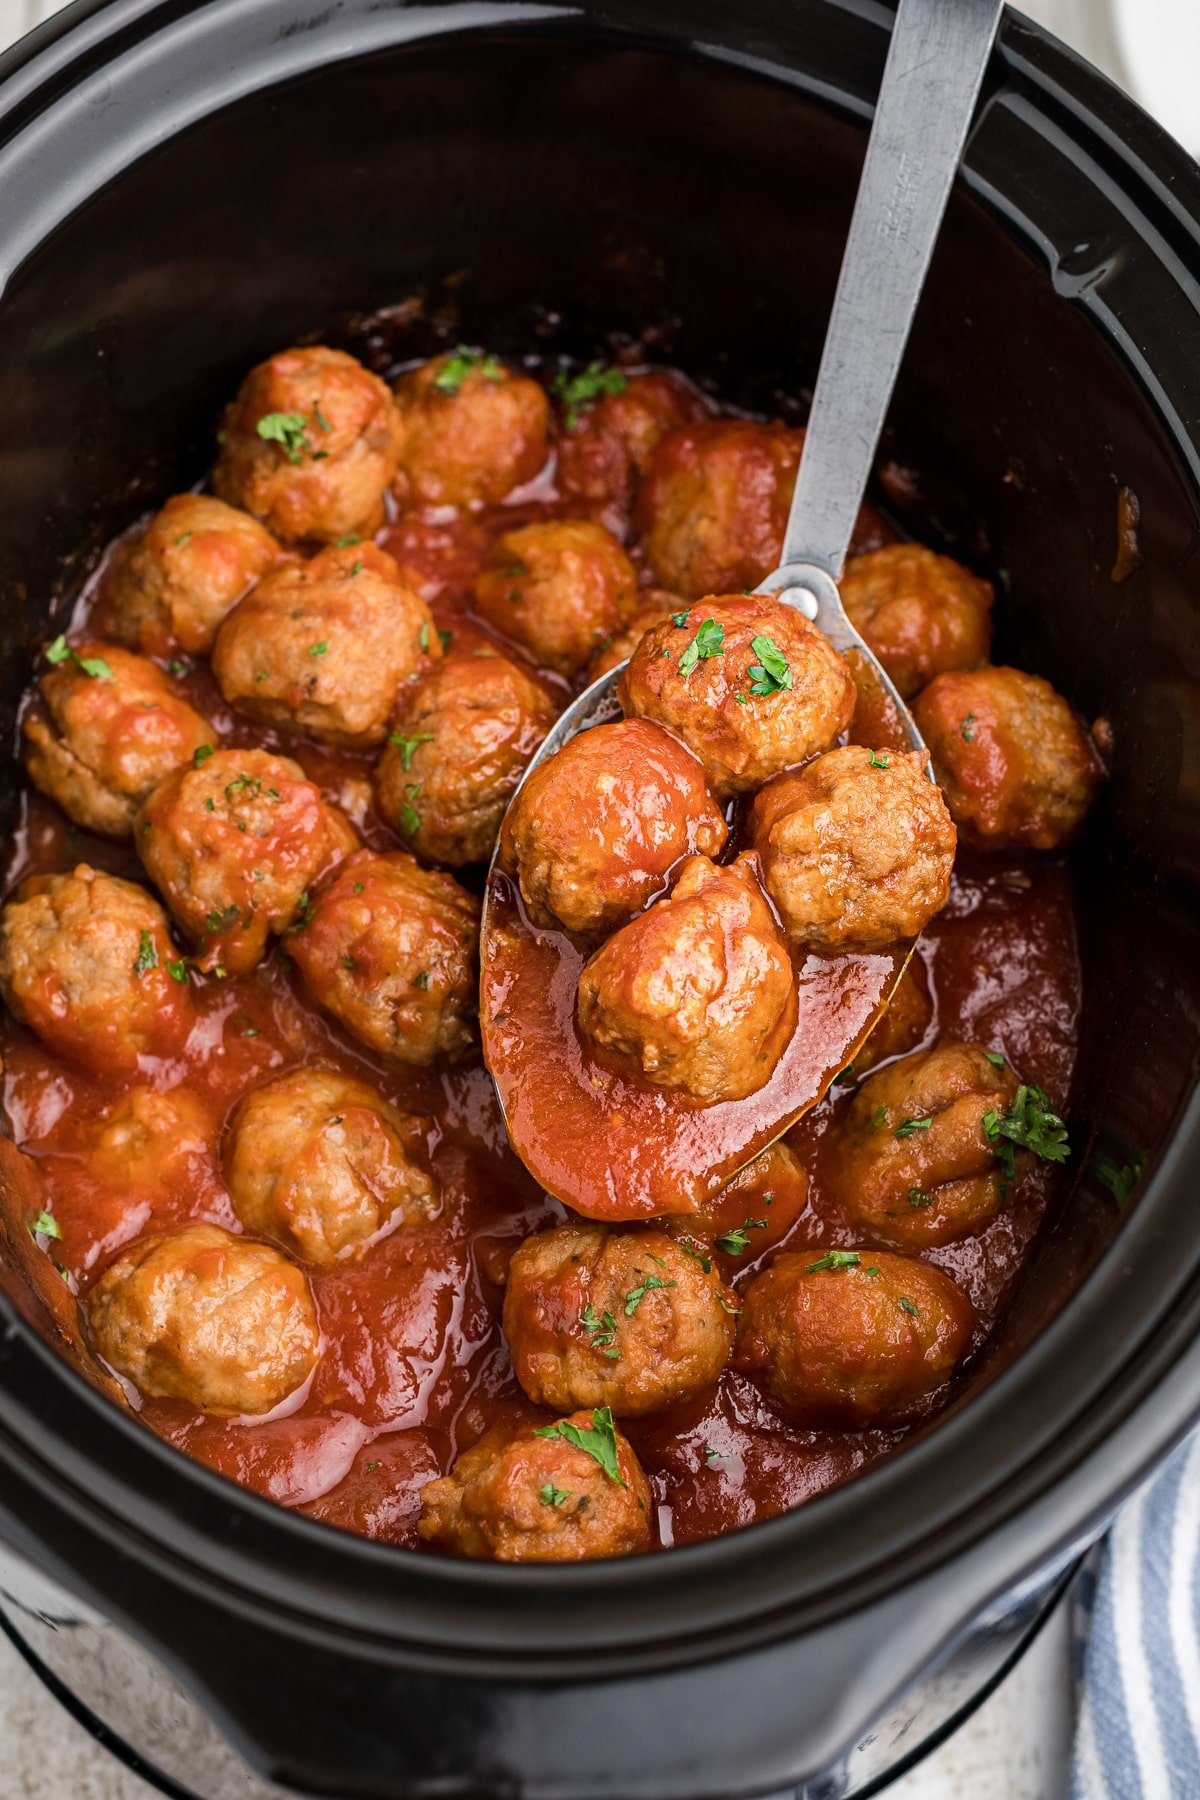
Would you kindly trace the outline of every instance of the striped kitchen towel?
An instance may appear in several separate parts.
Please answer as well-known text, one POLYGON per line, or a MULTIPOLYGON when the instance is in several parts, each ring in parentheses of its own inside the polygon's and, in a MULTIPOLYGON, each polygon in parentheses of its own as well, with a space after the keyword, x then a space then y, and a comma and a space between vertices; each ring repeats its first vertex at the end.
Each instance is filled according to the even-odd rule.
POLYGON ((1079 1698, 1070 1800, 1200 1800, 1200 1437, 1199 1433, 1182 1444, 1161 1470, 1132 1497, 1079 1576, 1074 1597, 1076 1662, 1079 1698))

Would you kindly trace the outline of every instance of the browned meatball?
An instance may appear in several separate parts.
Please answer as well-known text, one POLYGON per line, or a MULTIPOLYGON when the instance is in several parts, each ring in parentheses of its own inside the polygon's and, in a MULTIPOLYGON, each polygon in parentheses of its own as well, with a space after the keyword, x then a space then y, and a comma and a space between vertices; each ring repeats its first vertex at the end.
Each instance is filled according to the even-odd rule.
POLYGON ((116 1193, 195 1193, 197 1171, 207 1165, 210 1157, 212 1133, 207 1112, 200 1097, 185 1086, 162 1092, 140 1085, 129 1089, 104 1114, 89 1157, 91 1171, 99 1182, 116 1193))
POLYGON ((718 867, 702 855, 688 858, 671 894, 613 934, 585 965, 580 978, 577 1008, 580 1029, 593 1046, 636 1068, 654 1085, 680 1090, 704 1104, 746 1097, 767 1082, 792 1032, 796 1016, 795 982, 786 944, 757 882, 752 858, 744 856, 728 867, 718 867))
POLYGON ((917 1260, 875 1250, 833 1250, 816 1243, 782 1255, 745 1287, 734 1365, 757 1383, 789 1422, 802 1427, 855 1429, 901 1422, 927 1396, 949 1379, 968 1342, 972 1321, 971 1303, 950 1277, 917 1260))
POLYGON ((620 680, 619 695, 627 713, 652 718, 683 739, 700 757, 719 796, 753 791, 782 770, 828 748, 852 718, 856 692, 848 667, 826 639, 798 610, 765 596, 716 596, 677 614, 644 634, 620 680))
POLYGON ((336 745, 364 747, 382 743, 401 684, 417 678, 442 656, 441 642, 426 604, 401 583, 399 570, 390 556, 372 543, 325 549, 307 563, 287 566, 266 577, 231 613, 218 633, 212 667, 224 698, 250 717, 336 745))
POLYGON ((924 753, 876 752, 852 744, 817 757, 798 773, 781 776, 757 795, 749 820, 750 840, 759 853, 765 886, 794 944, 825 953, 877 950, 918 934, 948 900, 957 835, 939 789, 927 778, 924 753))
POLYGON ((353 534, 371 536, 384 520, 384 497, 396 470, 400 439, 399 420, 388 387, 350 355, 323 345, 284 350, 253 369, 224 413, 213 483, 219 497, 259 518, 284 543, 308 539, 331 543, 353 534))
POLYGON ((304 925, 288 942, 309 994, 370 1049, 395 1062, 420 1065, 466 1055, 476 1040, 479 902, 448 875, 422 868, 411 856, 400 852, 383 855, 365 851, 349 858, 317 898, 304 925))
POLYGON ((192 998, 161 907, 142 887, 79 864, 72 873, 36 876, 24 882, 0 913, 0 990, 11 1011, 58 1056, 95 1074, 131 1073, 143 1055, 164 1058, 179 1055, 195 1020, 192 998))
POLYGON ((318 1359, 319 1339, 315 1308, 304 1273, 273 1247, 241 1238, 211 1224, 193 1223, 145 1239, 117 1258, 93 1286, 85 1302, 93 1342, 99 1355, 146 1396, 178 1400, 215 1415, 257 1415, 271 1411, 307 1379, 318 1359))
POLYGON ((754 1158, 694 1214, 676 1216, 667 1222, 674 1234, 693 1249, 713 1249, 730 1260, 729 1267, 743 1267, 786 1237, 807 1204, 810 1177, 792 1148, 780 1140, 754 1158))
POLYGON ((287 557, 269 531, 247 513, 207 495, 183 494, 170 498, 146 526, 124 540, 116 552, 103 583, 104 605, 115 636, 151 656, 172 657, 180 651, 207 656, 223 619, 254 584, 287 557))
POLYGON ((839 588, 848 615, 904 697, 911 697, 934 676, 946 670, 969 668, 987 661, 990 653, 990 611, 994 599, 992 586, 953 560, 915 544, 896 543, 850 559, 839 588))
POLYGON ((582 934, 612 931, 668 887, 670 874, 683 857, 697 852, 715 858, 725 844, 729 829, 705 782, 703 768, 688 750, 651 721, 627 720, 596 727, 578 735, 531 775, 522 788, 504 828, 504 854, 535 924, 565 927, 582 934))
POLYGON ((973 671, 940 675, 918 696, 913 713, 932 754, 935 773, 963 839, 980 847, 1052 850, 1070 839, 1078 829, 1103 783, 1103 768, 1092 740, 1066 701, 1045 680, 1013 668, 991 667, 973 671))
POLYGON ((614 527, 625 527, 632 511, 637 485, 652 451, 665 433, 681 425, 709 417, 710 409, 704 400, 678 376, 667 371, 649 370, 630 374, 595 364, 558 383, 562 406, 562 433, 558 445, 557 484, 563 496, 602 508, 614 527))
POLYGON ((624 628, 603 642, 588 661, 585 678, 589 684, 629 659, 647 630, 666 621, 671 613, 686 609, 686 603, 661 588, 641 590, 639 606, 624 628))
POLYGON ((237 975, 255 967, 263 956, 269 934, 287 931, 316 882, 357 845, 352 825, 291 759, 256 750, 227 750, 196 757, 195 766, 177 772, 157 788, 138 814, 134 837, 142 861, 176 919, 199 948, 198 966, 237 975))
POLYGON ((538 665, 570 677, 581 671, 599 644, 623 628, 637 606, 636 571, 616 539, 599 525, 588 521, 553 520, 530 524, 505 533, 495 541, 488 563, 473 587, 477 612, 505 637, 526 651, 538 665))
POLYGON ((156 785, 214 736, 210 725, 181 695, 173 683, 154 663, 113 646, 86 641, 67 650, 61 637, 50 649, 56 663, 39 681, 41 701, 23 719, 25 766, 34 784, 56 801, 70 818, 86 829, 117 838, 130 836, 136 809, 156 785))
POLYGON ((826 1187, 852 1226, 896 1246, 918 1248, 940 1244, 980 1231, 1010 1195, 1016 1178, 1028 1168, 1028 1155, 1014 1151, 1008 1139, 989 1136, 983 1120, 1005 1115, 1019 1085, 1004 1057, 978 1044, 942 1043, 892 1063, 865 1079, 824 1142, 826 1187), (1014 1176, 1005 1175, 1011 1151, 1014 1176))
POLYGON ((594 1409, 544 1427, 512 1430, 497 1426, 458 1458, 450 1475, 428 1483, 422 1491, 419 1530, 422 1540, 469 1558, 507 1562, 568 1562, 633 1553, 651 1548, 650 1491, 646 1478, 628 1442, 615 1431, 607 1409, 594 1409))
MULTIPOLYGON (((649 455, 637 502, 639 532, 655 579, 663 586, 690 599, 751 589, 778 565, 804 436, 803 430, 725 417, 684 425, 664 435, 649 455)), ((861 510, 852 548, 860 550, 887 538, 877 517, 866 506, 861 510)))
POLYGON ((225 1172, 235 1211, 246 1228, 278 1242, 291 1254, 320 1266, 359 1252, 391 1226, 421 1222, 437 1208, 432 1178, 408 1154, 409 1122, 364 1082, 327 1070, 300 1067, 245 1095, 233 1116, 225 1149, 225 1172))
POLYGON ((903 973, 892 994, 887 1010, 855 1057, 850 1079, 860 1078, 883 1061, 915 1049, 927 1033, 933 1018, 933 1004, 926 967, 920 956, 914 953, 906 962, 903 973))
POLYGON ((488 860, 508 802, 527 763, 553 723, 556 709, 546 692, 508 659, 491 652, 453 656, 403 694, 401 708, 376 772, 376 789, 382 814, 423 859, 459 867, 488 860))
POLYGON ((714 1385, 731 1352, 736 1304, 716 1273, 661 1230, 613 1231, 602 1225, 577 1223, 534 1234, 521 1245, 510 1263, 502 1321, 517 1379, 531 1399, 561 1412, 606 1404, 616 1416, 636 1417, 697 1396, 714 1385))
POLYGON ((536 381, 515 374, 492 356, 464 349, 430 360, 402 376, 396 387, 396 405, 401 424, 401 447, 395 492, 402 505, 477 507, 503 499, 509 492, 533 479, 547 462, 549 402, 536 381))

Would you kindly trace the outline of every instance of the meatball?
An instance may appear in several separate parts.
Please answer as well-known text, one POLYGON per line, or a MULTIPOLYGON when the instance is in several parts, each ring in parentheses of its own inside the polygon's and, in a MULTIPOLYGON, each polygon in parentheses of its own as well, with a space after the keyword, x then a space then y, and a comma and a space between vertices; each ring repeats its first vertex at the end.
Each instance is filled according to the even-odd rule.
POLYGON ((827 1137, 824 1149, 827 1190, 850 1224, 885 1242, 915 1248, 942 1244, 980 1231, 1010 1195, 1016 1177, 1004 1172, 1012 1150, 1012 1169, 1023 1173, 1030 1159, 1005 1140, 989 1137, 984 1121, 989 1114, 1004 1115, 1017 1093, 1018 1081, 1003 1057, 979 1044, 940 1043, 930 1050, 913 1053, 879 1070, 864 1081, 827 1137))
POLYGON ((652 722, 633 719, 598 726, 578 735, 538 768, 523 785, 504 828, 504 861, 516 876, 530 916, 540 926, 560 925, 581 934, 610 932, 666 889, 672 870, 687 854, 719 855, 729 830, 705 782, 703 768, 691 753, 652 722))
POLYGON ((448 875, 424 869, 406 853, 379 854, 363 851, 349 858, 316 899, 303 926, 288 941, 309 995, 365 1046, 397 1064, 426 1065, 438 1058, 458 1059, 469 1052, 476 1040, 479 902, 448 875))
POLYGON ((933 1004, 926 967, 920 956, 914 953, 909 958, 892 994, 886 1011, 855 1056, 849 1079, 860 1078, 883 1061, 915 1049, 926 1035, 933 1019, 933 1004))
POLYGON ((1022 848, 1050 850, 1068 841, 1077 831, 1103 783, 1103 769, 1095 745, 1067 702, 1043 679, 1010 667, 992 667, 937 676, 914 702, 914 715, 932 754, 935 773, 963 839, 984 849, 1022 848))
POLYGON ((702 760, 720 797, 752 791, 779 772, 829 747, 851 720, 856 688, 846 664, 823 635, 799 611, 767 596, 712 597, 646 632, 620 679, 619 694, 626 713, 652 718, 684 740, 702 760))
POLYGON ((489 859, 504 812, 527 763, 555 720, 556 708, 546 692, 508 659, 490 651, 471 655, 453 655, 403 695, 401 711, 376 770, 376 787, 381 813, 423 859, 459 867, 489 859))
POLYGON ((182 973, 161 907, 142 887, 79 864, 73 872, 36 876, 24 882, 0 913, 0 991, 13 1014, 61 1058, 97 1075, 131 1073, 142 1056, 167 1058, 179 1055, 196 1019, 187 980, 172 978, 172 968, 182 973))
POLYGON ((212 668, 224 698, 247 716, 336 745, 364 747, 382 743, 401 684, 416 678, 443 654, 427 605, 401 583, 399 570, 390 556, 371 543, 326 549, 306 563, 287 566, 266 577, 230 614, 217 635, 212 668))
POLYGON ((791 939, 798 947, 829 953, 877 950, 918 934, 948 900, 957 835, 940 792, 927 777, 925 753, 874 752, 852 744, 817 757, 798 773, 782 776, 758 793, 750 814, 749 839, 759 854, 765 886, 791 939))
POLYGON ((122 1194, 132 1191, 160 1195, 173 1192, 190 1197, 197 1188, 196 1172, 208 1163, 212 1136, 208 1116, 201 1098, 185 1086, 162 1092, 146 1086, 135 1086, 123 1094, 105 1113, 88 1159, 92 1173, 100 1184, 122 1194))
POLYGON ((686 603, 661 588, 641 591, 639 607, 622 630, 602 642, 587 664, 586 679, 589 684, 618 667, 630 657, 647 630, 666 621, 671 613, 686 609, 686 603))
POLYGON ((400 423, 388 387, 350 355, 321 345, 283 351, 253 369, 224 413, 213 482, 218 497, 254 515, 283 541, 314 540, 329 543, 354 534, 370 537, 384 521, 384 496, 395 474, 400 442, 400 423))
MULTIPOLYGON (((803 430, 723 416, 685 425, 664 434, 649 456, 636 503, 639 532, 653 575, 662 586, 690 599, 750 589, 778 566, 804 435, 803 430)), ((852 548, 860 550, 886 538, 879 520, 866 506, 861 510, 852 548)))
POLYGON ((306 894, 321 876, 357 846, 353 826, 291 759, 256 750, 227 749, 196 757, 194 766, 177 772, 157 788, 138 814, 134 839, 143 862, 174 916, 201 951, 196 960, 202 969, 238 974, 254 969, 264 954, 269 933, 286 931, 302 908, 306 894))
POLYGON ((314 1368, 319 1350, 318 1324, 312 1296, 303 1272, 273 1247, 246 1240, 211 1224, 192 1223, 141 1241, 115 1260, 89 1291, 85 1307, 97 1354, 148 1397, 178 1400, 217 1415, 259 1415, 270 1411, 301 1386, 314 1368))
POLYGON ((179 693, 174 683, 152 662, 121 649, 89 642, 67 651, 61 638, 50 649, 65 652, 39 681, 41 702, 23 719, 24 761, 32 782, 59 804, 67 816, 86 829, 117 838, 129 837, 138 806, 161 780, 190 759, 213 735, 211 726, 179 693))
POLYGON ((839 587, 847 615, 879 659, 904 699, 912 696, 938 673, 985 663, 990 655, 990 611, 994 598, 992 586, 955 561, 915 544, 897 542, 849 560, 839 587))
POLYGON ((434 1184, 405 1148, 410 1123, 367 1084, 328 1070, 300 1067, 245 1095, 233 1115, 223 1161, 234 1209, 245 1228, 277 1242, 289 1253, 314 1264, 327 1264, 360 1251, 390 1226, 427 1220, 435 1210, 434 1184))
POLYGON ((809 1176, 793 1149, 780 1140, 754 1158, 693 1214, 676 1217, 668 1221, 671 1231, 694 1251, 707 1245, 730 1259, 730 1267, 742 1267, 783 1240, 807 1205, 809 1176))
POLYGON ((628 1442, 615 1430, 607 1409, 595 1409, 546 1426, 513 1431, 497 1426, 458 1458, 451 1473, 423 1487, 418 1531, 423 1540, 469 1558, 510 1562, 570 1562, 637 1552, 651 1548, 649 1484, 628 1442))
POLYGON ((710 407, 678 375, 655 369, 630 374, 594 365, 559 383, 563 406, 563 431, 558 443, 557 486, 565 498, 601 507, 615 528, 625 529, 632 512, 637 485, 653 449, 668 430, 709 417, 710 407))
POLYGON ((532 379, 515 374, 493 357, 462 348, 424 363, 402 376, 396 387, 396 404, 401 426, 401 446, 395 492, 401 504, 474 508, 501 500, 514 489, 532 480, 545 465, 548 453, 549 402, 541 386, 532 379))
POLYGON ((801 1428, 857 1429, 901 1422, 926 1397, 949 1379, 968 1342, 973 1313, 966 1295, 946 1274, 917 1260, 875 1250, 832 1250, 816 1244, 779 1256, 745 1288, 733 1365, 759 1385, 784 1417, 801 1428))
POLYGON ((796 1023, 795 983, 786 945, 755 877, 753 859, 744 855, 725 868, 697 855, 688 859, 671 894, 613 934, 590 959, 580 975, 577 1009, 579 1027, 592 1046, 636 1067, 653 1085, 679 1090, 704 1104, 744 1098, 768 1081, 796 1023))
POLYGON ((697 1396, 714 1385, 732 1350, 736 1305, 716 1272, 659 1229, 612 1231, 602 1225, 575 1223, 532 1235, 516 1251, 509 1268, 502 1323, 518 1381, 532 1400, 561 1411, 606 1404, 616 1416, 636 1417, 697 1396))
POLYGON ((165 658, 181 652, 208 655, 223 619, 256 582, 287 558, 280 545, 254 517, 207 495, 183 494, 170 498, 147 525, 122 542, 115 554, 103 584, 104 605, 115 636, 144 653, 165 658))
POLYGON ((636 572, 620 544, 600 525, 586 521, 554 520, 527 525, 503 534, 495 541, 488 563, 474 584, 474 602, 477 612, 501 634, 527 652, 538 665, 572 678, 581 671, 599 644, 623 628, 638 604, 636 572))

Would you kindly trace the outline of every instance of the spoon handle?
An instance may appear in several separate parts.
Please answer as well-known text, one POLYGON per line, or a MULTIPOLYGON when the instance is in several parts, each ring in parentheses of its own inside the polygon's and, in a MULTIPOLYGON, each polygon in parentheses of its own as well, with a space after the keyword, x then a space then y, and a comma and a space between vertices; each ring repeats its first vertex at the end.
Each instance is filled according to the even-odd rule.
POLYGON ((898 371, 1002 12, 1003 0, 900 0, 822 357, 783 547, 782 565, 813 564, 837 581, 840 577, 898 371))

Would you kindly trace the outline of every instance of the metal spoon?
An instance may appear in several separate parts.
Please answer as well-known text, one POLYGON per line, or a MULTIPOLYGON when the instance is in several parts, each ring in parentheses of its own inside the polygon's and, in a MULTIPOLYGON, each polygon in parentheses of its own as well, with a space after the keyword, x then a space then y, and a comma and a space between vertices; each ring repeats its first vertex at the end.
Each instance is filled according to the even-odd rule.
MULTIPOLYGON (((779 567, 754 590, 798 607, 882 691, 899 740, 912 750, 926 749, 914 720, 887 674, 848 618, 837 588, 878 441, 998 26, 1004 0, 900 0, 823 352, 779 567)), ((484 1048, 515 1147, 524 1156, 525 1133, 515 1129, 512 1114, 514 1032, 497 1039, 488 981, 496 974, 491 942, 500 891, 509 892, 495 855, 489 873, 482 918, 484 1048)), ((619 667, 597 680, 561 715, 528 767, 526 778, 581 731, 622 716, 616 693, 619 667)), ((579 1206, 579 1196, 563 1190, 562 1175, 539 1165, 532 1171, 566 1201, 579 1206)), ((851 1053, 887 1007, 890 985, 864 1032, 857 1023, 845 1049, 851 1053)), ((816 1092, 777 1121, 776 1136, 820 1096, 816 1092)), ((727 1161, 689 1197, 735 1172, 727 1161)), ((763 1146, 758 1133, 743 1145, 742 1162, 763 1146)), ((640 1204, 626 1216, 642 1216, 649 1208, 640 1204)))

